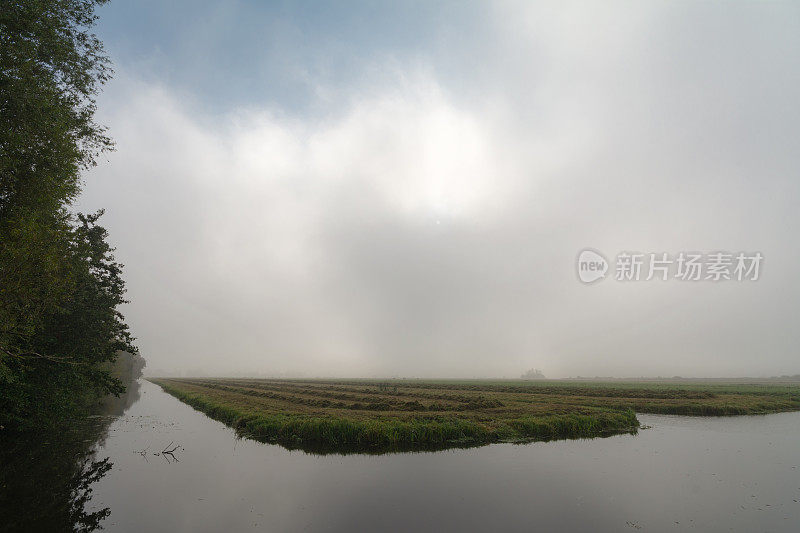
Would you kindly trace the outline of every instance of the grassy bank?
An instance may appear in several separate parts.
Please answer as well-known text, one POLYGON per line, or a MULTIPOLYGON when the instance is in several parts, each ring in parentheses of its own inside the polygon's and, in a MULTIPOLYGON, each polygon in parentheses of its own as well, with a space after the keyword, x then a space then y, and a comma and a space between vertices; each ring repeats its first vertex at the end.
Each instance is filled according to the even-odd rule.
POLYGON ((423 449, 476 445, 494 442, 509 442, 602 436, 613 433, 635 431, 639 425, 634 412, 694 415, 725 415, 767 413, 800 409, 800 386, 700 384, 540 382, 493 381, 345 380, 175 379, 153 379, 167 392, 195 408, 253 438, 316 452, 381 451, 423 449))

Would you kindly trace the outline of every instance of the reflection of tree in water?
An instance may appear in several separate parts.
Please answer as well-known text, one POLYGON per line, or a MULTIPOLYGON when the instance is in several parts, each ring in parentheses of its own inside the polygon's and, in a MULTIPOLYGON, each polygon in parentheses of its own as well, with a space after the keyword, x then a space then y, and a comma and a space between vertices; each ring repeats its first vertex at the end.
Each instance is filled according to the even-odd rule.
POLYGON ((82 474, 76 479, 76 483, 73 492, 73 497, 71 513, 71 520, 77 531, 93 531, 99 527, 101 521, 110 515, 111 510, 107 507, 98 511, 91 513, 85 511, 86 504, 90 501, 92 492, 91 485, 100 479, 112 468, 113 464, 109 462, 109 457, 99 461, 92 461, 88 466, 82 469, 82 474))
POLYGON ((100 402, 100 413, 111 415, 121 415, 129 407, 139 399, 139 389, 140 385, 138 381, 146 364, 145 360, 140 355, 133 355, 126 352, 119 352, 117 357, 109 369, 113 375, 125 384, 126 388, 126 392, 118 397, 108 396, 100 402))
POLYGON ((127 383, 127 391, 118 398, 109 398, 101 402, 99 415, 71 422, 58 430, 16 437, 11 439, 0 434, 0 531, 38 531, 59 532, 66 531, 89 532, 101 528, 101 522, 112 513, 108 507, 90 513, 86 511, 92 496, 92 486, 114 466, 108 458, 98 459, 96 450, 106 439, 112 422, 140 398, 138 380, 127 383))
POLYGON ((98 528, 101 521, 110 514, 109 508, 87 514, 85 506, 92 496, 91 485, 104 476, 113 465, 107 459, 97 460, 94 448, 95 443, 107 430, 112 419, 104 417, 75 423, 57 432, 18 437, 11 442, 2 441, 0 453, 0 514, 3 518, 0 531, 92 531, 98 528))
POLYGON ((120 416, 130 407, 139 400, 141 395, 140 391, 141 385, 138 380, 126 385, 126 392, 117 397, 109 396, 100 402, 99 413, 103 415, 115 417, 120 416))

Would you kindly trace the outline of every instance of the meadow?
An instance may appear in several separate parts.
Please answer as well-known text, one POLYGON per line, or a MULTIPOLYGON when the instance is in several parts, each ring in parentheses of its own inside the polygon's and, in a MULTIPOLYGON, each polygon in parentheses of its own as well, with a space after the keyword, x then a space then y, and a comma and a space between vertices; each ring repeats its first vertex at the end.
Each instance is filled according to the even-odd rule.
POLYGON ((800 387, 795 384, 700 383, 555 381, 411 380, 365 380, 191 379, 161 378, 150 380, 180 400, 235 429, 239 434, 266 442, 278 443, 288 448, 324 453, 373 452, 436 449, 501 442, 517 442, 571 438, 590 438, 625 432, 635 433, 640 426, 635 413, 649 413, 712 416, 755 414, 800 410, 800 387))

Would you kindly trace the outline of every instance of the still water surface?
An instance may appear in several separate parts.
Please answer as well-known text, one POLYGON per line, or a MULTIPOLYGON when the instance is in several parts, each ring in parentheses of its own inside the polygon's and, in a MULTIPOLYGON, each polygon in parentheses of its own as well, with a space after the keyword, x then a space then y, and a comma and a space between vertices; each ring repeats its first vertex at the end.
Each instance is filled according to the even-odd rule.
POLYGON ((800 413, 724 418, 639 415, 642 424, 653 426, 634 435, 520 445, 504 444, 448 451, 378 455, 320 456, 237 438, 232 430, 171 397, 149 382, 142 382, 139 400, 109 426, 108 435, 97 447, 97 459, 109 457, 114 467, 96 483, 88 511, 110 508, 112 514, 102 523, 107 531, 175 531, 182 532, 259 531, 497 530, 512 531, 800 531, 800 413), (181 446, 174 454, 176 460, 154 454, 172 442, 181 446))

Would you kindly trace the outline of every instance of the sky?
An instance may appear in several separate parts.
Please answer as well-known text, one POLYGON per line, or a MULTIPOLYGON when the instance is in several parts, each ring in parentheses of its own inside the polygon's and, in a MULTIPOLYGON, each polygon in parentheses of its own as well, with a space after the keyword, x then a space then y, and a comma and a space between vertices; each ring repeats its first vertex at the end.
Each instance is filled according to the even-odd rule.
POLYGON ((353 377, 516 377, 534 366, 548 376, 764 376, 800 373, 796 319, 800 302, 798 231, 800 227, 800 3, 608 2, 187 2, 114 2, 100 9, 97 31, 115 65, 115 75, 99 99, 98 116, 118 146, 85 176, 78 211, 107 210, 103 220, 125 270, 130 304, 122 308, 152 375, 353 377), (616 280, 619 254, 699 252, 706 258, 718 251, 763 255, 758 280, 684 281, 676 278, 641 280, 616 280), (586 248, 600 252, 610 265, 606 277, 588 285, 578 279, 575 258, 586 248))

